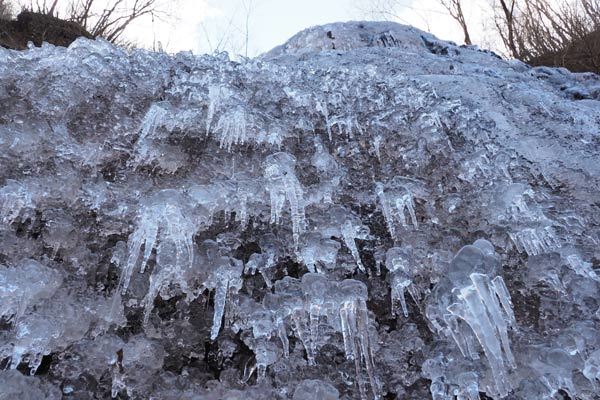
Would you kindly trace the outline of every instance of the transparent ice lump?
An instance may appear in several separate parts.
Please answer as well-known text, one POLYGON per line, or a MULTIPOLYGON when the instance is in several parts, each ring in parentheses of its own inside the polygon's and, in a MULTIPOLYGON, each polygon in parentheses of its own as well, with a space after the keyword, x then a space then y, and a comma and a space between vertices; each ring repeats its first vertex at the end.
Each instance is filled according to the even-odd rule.
POLYGON ((49 268, 34 260, 27 259, 22 261, 14 267, 10 267, 0 266, 0 318, 4 319, 14 324, 18 322, 28 308, 40 302, 53 296, 57 289, 62 285, 63 277, 59 271, 49 268))
POLYGON ((485 240, 479 239, 474 244, 463 247, 454 258, 447 275, 447 280, 439 283, 431 300, 440 302, 432 308, 428 308, 428 317, 433 325, 453 339, 464 356, 474 360, 480 358, 475 345, 475 340, 481 345, 491 370, 494 384, 485 390, 500 398, 506 396, 512 387, 509 377, 509 372, 517 367, 510 345, 508 333, 509 328, 517 329, 510 295, 502 277, 496 276, 499 263, 492 244, 485 240))
POLYGON ((397 227, 398 225, 405 229, 411 227, 418 230, 418 223, 415 210, 415 205, 413 195, 409 189, 405 186, 387 186, 380 182, 375 185, 375 191, 378 197, 379 203, 385 219, 390 235, 393 239, 397 239, 397 227))
POLYGON ((218 337, 225 314, 226 307, 233 294, 238 292, 241 288, 243 283, 242 275, 244 269, 243 262, 223 254, 222 248, 215 242, 211 240, 207 240, 203 242, 200 250, 204 261, 209 272, 206 280, 203 284, 204 288, 215 291, 214 298, 214 308, 213 321, 210 336, 211 340, 215 340, 218 337))
POLYGON ((396 314, 396 302, 400 302, 404 317, 408 317, 408 310, 405 298, 405 291, 407 290, 417 305, 420 298, 417 287, 413 286, 411 270, 415 267, 410 265, 411 261, 410 256, 406 250, 398 247, 393 247, 386 252, 385 264, 390 274, 391 296, 391 312, 394 317, 396 314))
POLYGON ((292 225, 292 231, 294 243, 298 245, 300 235, 305 227, 305 207, 303 195, 304 194, 302 186, 295 174, 296 158, 288 153, 283 152, 279 152, 267 156, 264 162, 264 175, 267 191, 269 192, 271 208, 271 223, 276 224, 280 223, 284 207, 286 202, 288 203, 292 225))

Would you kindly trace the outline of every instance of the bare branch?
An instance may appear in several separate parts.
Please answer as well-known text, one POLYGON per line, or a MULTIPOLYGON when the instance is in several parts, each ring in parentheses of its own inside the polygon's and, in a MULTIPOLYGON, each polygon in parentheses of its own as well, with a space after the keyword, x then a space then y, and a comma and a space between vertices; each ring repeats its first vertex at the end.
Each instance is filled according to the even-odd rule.
POLYGON ((468 27, 463 11, 461 0, 439 0, 440 4, 446 9, 451 17, 458 22, 463 32, 464 36, 464 44, 471 45, 472 43, 468 27))
MULTIPOLYGON (((119 42, 122 35, 133 22, 142 17, 150 14, 158 16, 167 13, 159 10, 160 0, 134 0, 132 5, 128 4, 127 0, 70 0, 65 6, 67 14, 67 19, 80 25, 88 32, 94 36, 100 36, 111 42, 119 42)), ((58 6, 58 0, 53 0, 49 7, 46 0, 35 0, 35 7, 32 0, 31 5, 30 9, 42 13, 49 15, 54 15, 58 6)))

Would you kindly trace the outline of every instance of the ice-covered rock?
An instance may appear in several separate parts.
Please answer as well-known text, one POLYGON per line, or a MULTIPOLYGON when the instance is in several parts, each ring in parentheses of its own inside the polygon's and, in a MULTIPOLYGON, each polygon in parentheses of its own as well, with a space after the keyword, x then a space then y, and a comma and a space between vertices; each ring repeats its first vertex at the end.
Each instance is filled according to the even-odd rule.
POLYGON ((281 46, 257 58, 231 61, 225 53, 197 56, 190 53, 171 55, 136 49, 126 51, 102 40, 77 40, 68 49, 46 45, 20 52, 0 48, 0 369, 0 395, 28 398, 64 398, 196 399, 421 398, 476 400, 482 391, 487 398, 524 400, 566 397, 590 400, 597 398, 600 306, 598 189, 600 185, 598 77, 555 69, 530 67, 469 46, 455 46, 416 29, 392 23, 350 22, 308 28, 281 46))

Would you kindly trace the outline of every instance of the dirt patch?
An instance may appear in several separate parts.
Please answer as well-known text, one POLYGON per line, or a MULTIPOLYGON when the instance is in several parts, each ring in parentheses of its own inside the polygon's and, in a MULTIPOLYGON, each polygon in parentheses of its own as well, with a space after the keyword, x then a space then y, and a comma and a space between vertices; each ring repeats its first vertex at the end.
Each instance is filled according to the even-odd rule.
POLYGON ((8 21, 0 20, 0 46, 18 50, 22 50, 27 48, 27 43, 31 41, 37 46, 41 46, 44 41, 59 46, 68 46, 79 37, 83 36, 91 39, 95 38, 78 24, 47 15, 30 12, 21 12, 17 17, 17 19, 8 21))

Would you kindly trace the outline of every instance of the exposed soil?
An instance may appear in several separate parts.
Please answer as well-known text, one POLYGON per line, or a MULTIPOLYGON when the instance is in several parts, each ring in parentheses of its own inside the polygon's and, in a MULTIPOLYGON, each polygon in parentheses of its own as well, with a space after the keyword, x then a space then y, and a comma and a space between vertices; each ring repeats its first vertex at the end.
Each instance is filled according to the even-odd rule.
POLYGON ((93 38, 93 36, 78 24, 47 15, 24 11, 19 14, 16 20, 0 20, 0 46, 12 49, 21 50, 26 49, 29 41, 33 42, 36 46, 40 46, 44 41, 59 46, 68 46, 79 37, 83 36, 89 38, 93 38))

